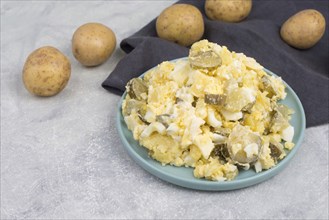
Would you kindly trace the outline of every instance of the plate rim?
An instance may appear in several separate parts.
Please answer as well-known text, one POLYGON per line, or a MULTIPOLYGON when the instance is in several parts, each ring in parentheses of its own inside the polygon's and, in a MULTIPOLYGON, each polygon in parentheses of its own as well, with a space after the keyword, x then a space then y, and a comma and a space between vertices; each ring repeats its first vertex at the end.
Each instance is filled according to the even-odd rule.
MULTIPOLYGON (((127 93, 126 94, 126 90, 121 97, 118 104, 117 109, 117 118, 116 123, 120 138, 122 142, 125 149, 135 162, 144 169, 153 175, 167 182, 186 188, 208 191, 224 191, 238 189, 243 188, 260 183, 269 179, 276 175, 285 168, 294 156, 302 143, 306 127, 306 119, 304 109, 302 104, 300 100, 294 90, 282 79, 285 85, 290 91, 300 110, 302 114, 300 115, 302 119, 301 124, 301 133, 296 143, 294 148, 288 153, 286 157, 282 160, 274 167, 264 171, 262 171, 255 176, 248 177, 241 179, 235 179, 231 181, 220 181, 220 182, 201 179, 196 178, 192 180, 173 175, 164 171, 164 170, 158 168, 149 163, 132 148, 130 146, 122 130, 121 123, 121 119, 123 119, 122 110, 122 103, 127 93)), ((167 62, 178 62, 176 61, 187 59, 187 57, 177 58, 177 59, 170 60, 167 62)), ((272 75, 279 76, 268 69, 264 68, 264 71, 272 75)), ((145 73, 157 67, 158 66, 154 66, 143 73, 138 77, 143 77, 145 73)), ((149 158, 156 162, 160 163, 152 158, 149 158)), ((140 145, 137 140, 133 140, 136 141, 140 145)), ((178 168, 183 168, 181 167, 175 167, 178 168)))

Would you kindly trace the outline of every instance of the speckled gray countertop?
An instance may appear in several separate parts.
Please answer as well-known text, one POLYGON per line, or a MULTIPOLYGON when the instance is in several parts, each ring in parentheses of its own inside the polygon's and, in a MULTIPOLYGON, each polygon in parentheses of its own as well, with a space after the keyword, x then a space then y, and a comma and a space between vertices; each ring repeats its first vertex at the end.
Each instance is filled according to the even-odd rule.
POLYGON ((174 1, 111 1, 107 2, 89 1, 33 1, 1 1, 1 218, 6 219, 138 219, 239 219, 267 219, 271 218, 308 219, 328 219, 328 125, 307 129, 302 146, 288 166, 278 175, 267 181, 249 188, 227 192, 210 192, 194 191, 169 184, 149 174, 136 164, 124 150, 115 127, 115 114, 119 97, 104 90, 100 85, 124 54, 118 47, 113 56, 104 64, 95 68, 84 68, 74 59, 70 49, 70 40, 75 29, 83 23, 94 21, 106 24, 115 31, 118 42, 135 32, 157 15, 174 1), (57 47, 70 58, 72 65, 72 75, 68 85, 59 95, 49 98, 41 98, 30 95, 24 88, 21 77, 22 66, 29 53, 45 44, 57 47))

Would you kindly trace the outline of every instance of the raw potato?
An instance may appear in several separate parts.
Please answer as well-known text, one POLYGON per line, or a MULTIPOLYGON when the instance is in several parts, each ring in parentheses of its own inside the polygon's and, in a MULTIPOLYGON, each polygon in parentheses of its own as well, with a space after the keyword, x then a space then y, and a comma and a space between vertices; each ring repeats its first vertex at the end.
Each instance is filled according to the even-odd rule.
POLYGON ((71 71, 71 65, 69 59, 57 49, 53 47, 49 46, 45 46, 38 49, 31 53, 28 57, 25 63, 23 70, 23 81, 26 88, 30 93, 40 96, 52 96, 57 94, 64 89, 70 77, 71 71))
POLYGON ((202 15, 200 11, 194 6, 186 4, 175 4, 165 9, 159 16, 156 21, 156 30, 159 37, 179 44, 183 46, 189 46, 202 38, 204 31, 204 23, 202 15))
POLYGON ((288 44, 296 48, 303 49, 307 49, 315 45, 322 37, 325 31, 326 24, 325 19, 319 11, 311 9, 307 9, 299 12, 294 15, 287 20, 282 26, 280 32, 282 39, 288 44))
POLYGON ((229 22, 238 22, 246 18, 249 14, 251 10, 252 6, 252 0, 206 0, 205 5, 205 10, 207 17, 213 20, 219 20, 229 22))
POLYGON ((87 66, 96 66, 101 64, 105 62, 112 54, 116 46, 116 38, 114 33, 111 29, 104 25, 99 23, 88 23, 79 27, 75 32, 72 39, 72 51, 74 56, 82 65, 87 66))

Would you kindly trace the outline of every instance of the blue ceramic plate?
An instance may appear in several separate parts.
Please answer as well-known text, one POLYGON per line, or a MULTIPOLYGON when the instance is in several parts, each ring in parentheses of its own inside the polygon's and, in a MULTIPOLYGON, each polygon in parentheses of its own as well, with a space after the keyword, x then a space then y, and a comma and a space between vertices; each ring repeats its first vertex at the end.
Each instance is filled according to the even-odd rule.
MULTIPOLYGON (((148 152, 146 148, 142 147, 133 137, 132 132, 127 127, 122 115, 121 106, 122 106, 122 102, 126 95, 126 93, 124 93, 118 105, 117 118, 117 126, 119 134, 125 148, 130 156, 143 168, 150 173, 160 178, 161 179, 180 186, 193 189, 212 191, 223 191, 237 189, 247 187, 259 183, 268 179, 279 173, 280 171, 284 169, 300 147, 303 139, 306 123, 305 115, 302 104, 296 94, 289 85, 285 83, 286 87, 287 97, 281 102, 291 108, 295 111, 290 122, 295 129, 295 134, 293 140, 295 146, 291 151, 287 153, 287 156, 274 167, 268 170, 257 173, 252 169, 246 171, 244 170, 240 170, 238 175, 233 181, 218 182, 202 179, 198 179, 193 176, 193 168, 180 167, 170 166, 171 165, 162 166, 160 163, 148 156, 148 152)), ((270 71, 265 69, 268 74, 276 75, 270 71)), ((171 62, 177 61, 176 59, 171 62)))

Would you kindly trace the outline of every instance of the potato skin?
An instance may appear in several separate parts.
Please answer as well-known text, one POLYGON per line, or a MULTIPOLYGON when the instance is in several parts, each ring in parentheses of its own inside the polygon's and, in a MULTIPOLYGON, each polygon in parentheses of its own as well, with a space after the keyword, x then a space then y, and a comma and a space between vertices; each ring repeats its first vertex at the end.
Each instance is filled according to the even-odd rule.
POLYGON ((67 84, 71 74, 71 65, 69 59, 57 49, 53 47, 49 46, 45 46, 38 49, 32 52, 28 57, 24 65, 23 70, 23 82, 27 90, 31 93, 38 96, 52 96, 57 94, 64 89, 67 84))
POLYGON ((96 66, 101 64, 105 62, 112 54, 116 46, 116 38, 114 32, 108 27, 102 24, 98 23, 86 23, 78 28, 74 33, 72 39, 72 52, 74 56, 82 65, 87 66, 96 66))
POLYGON ((156 21, 156 30, 159 37, 179 44, 183 46, 189 46, 202 38, 204 31, 204 23, 202 15, 200 11, 194 6, 186 4, 174 4, 161 12, 156 21))
POLYGON ((285 21, 280 30, 280 34, 283 40, 288 44, 296 48, 301 49, 307 49, 313 47, 322 37, 325 31, 326 24, 324 16, 318 11, 313 9, 307 9, 299 12, 292 16, 286 21, 285 21))
POLYGON ((205 10, 207 17, 213 20, 219 20, 229 22, 237 22, 241 21, 247 17, 250 13, 252 8, 252 0, 233 0, 235 1, 229 0, 206 0, 205 5, 205 10))

